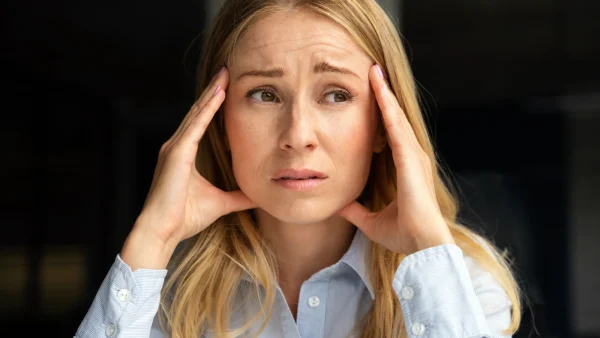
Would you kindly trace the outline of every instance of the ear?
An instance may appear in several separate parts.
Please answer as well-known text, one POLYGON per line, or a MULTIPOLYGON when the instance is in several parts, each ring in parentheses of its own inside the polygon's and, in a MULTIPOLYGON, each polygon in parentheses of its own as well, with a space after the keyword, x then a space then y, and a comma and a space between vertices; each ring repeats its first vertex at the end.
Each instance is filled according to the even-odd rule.
POLYGON ((376 153, 381 153, 385 147, 387 143, 387 137, 385 129, 382 123, 381 119, 379 119, 376 132, 375 139, 373 146, 373 152, 376 153))

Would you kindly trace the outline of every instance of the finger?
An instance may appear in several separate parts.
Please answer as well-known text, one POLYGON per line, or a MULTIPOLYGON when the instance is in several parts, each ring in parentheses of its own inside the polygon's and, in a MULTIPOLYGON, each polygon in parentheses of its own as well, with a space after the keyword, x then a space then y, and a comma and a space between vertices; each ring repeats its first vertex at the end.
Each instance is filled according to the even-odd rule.
POLYGON ((420 147, 413 130, 409 122, 396 97, 387 84, 387 82, 379 72, 378 69, 379 65, 375 65, 370 69, 369 78, 381 111, 388 138, 393 154, 397 155, 403 151, 403 147, 409 145, 413 147, 420 147))
POLYGON ((198 148, 198 143, 206 130, 208 125, 223 101, 225 94, 221 88, 217 85, 216 92, 202 109, 191 119, 186 128, 181 133, 179 139, 171 141, 163 153, 159 158, 153 184, 150 186, 149 196, 155 188, 163 171, 171 171, 182 164, 189 168, 189 166, 193 166, 198 148), (173 155, 177 160, 168 161, 173 155))
POLYGON ((179 142, 186 143, 193 143, 197 145, 207 129, 210 122, 218 110, 225 98, 225 92, 218 86, 215 93, 203 108, 191 119, 186 128, 182 133, 179 142))
POLYGON ((353 201, 338 212, 338 216, 339 215, 347 220, 351 223, 358 227, 364 233, 369 237, 371 237, 372 230, 374 222, 375 214, 356 201, 353 201))
POLYGON ((220 71, 216 74, 207 87, 201 95, 199 99, 195 103, 200 109, 205 106, 212 97, 215 90, 219 85, 224 91, 228 87, 229 81, 229 73, 226 67, 222 67, 220 71))
POLYGON ((241 190, 230 192, 223 192, 225 195, 224 202, 225 200, 224 210, 224 214, 228 214, 228 213, 250 209, 256 208, 258 206, 254 202, 249 199, 241 190))
POLYGON ((172 137, 173 142, 177 142, 184 130, 186 130, 190 122, 201 110, 208 102, 212 98, 216 88, 220 86, 224 91, 227 87, 229 82, 229 73, 224 66, 213 78, 207 87, 201 95, 192 106, 180 124, 178 128, 172 137))
MULTIPOLYGON (((206 130, 210 120, 214 115, 224 98, 224 91, 220 90, 209 100, 207 104, 195 117, 190 123, 188 127, 182 134, 177 142, 172 143, 169 150, 164 154, 163 165, 161 166, 159 175, 162 175, 162 172, 177 172, 182 175, 188 173, 187 170, 193 170, 200 139, 206 130)), ((157 179, 157 185, 161 182, 157 179)))

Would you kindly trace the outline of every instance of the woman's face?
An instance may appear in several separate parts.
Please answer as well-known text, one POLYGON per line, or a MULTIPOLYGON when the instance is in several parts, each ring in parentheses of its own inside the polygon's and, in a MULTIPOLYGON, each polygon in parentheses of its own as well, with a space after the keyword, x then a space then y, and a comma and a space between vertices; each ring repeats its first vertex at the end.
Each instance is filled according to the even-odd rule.
POLYGON ((345 31, 332 21, 306 11, 285 11, 265 17, 243 36, 236 48, 229 64, 230 80, 224 105, 225 126, 232 157, 234 175, 242 191, 262 209, 281 221, 302 224, 325 220, 360 195, 367 181, 373 152, 378 121, 375 98, 368 79, 368 72, 373 62, 351 39, 345 31), (321 173, 324 178, 291 180, 289 176, 322 176, 308 172, 293 172, 306 169, 321 173))

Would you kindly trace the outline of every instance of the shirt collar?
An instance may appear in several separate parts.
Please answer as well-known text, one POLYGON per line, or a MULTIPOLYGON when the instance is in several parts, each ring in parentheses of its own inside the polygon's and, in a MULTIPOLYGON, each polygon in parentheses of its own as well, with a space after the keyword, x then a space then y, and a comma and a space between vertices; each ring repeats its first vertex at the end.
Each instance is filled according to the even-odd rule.
POLYGON ((366 235, 359 229, 357 229, 351 244, 348 250, 341 259, 340 262, 347 264, 350 267, 357 273, 367 288, 373 300, 375 296, 372 284, 370 278, 369 270, 370 262, 369 264, 370 250, 370 241, 366 235))
MULTIPOLYGON (((375 296, 372 283, 371 282, 369 272, 370 240, 368 238, 360 229, 356 229, 356 231, 350 246, 346 253, 342 257, 339 262, 335 264, 336 266, 340 264, 345 264, 354 270, 358 275, 367 288, 372 299, 375 299, 375 296)), ((243 274, 242 279, 246 281, 252 281, 248 274, 243 274)))

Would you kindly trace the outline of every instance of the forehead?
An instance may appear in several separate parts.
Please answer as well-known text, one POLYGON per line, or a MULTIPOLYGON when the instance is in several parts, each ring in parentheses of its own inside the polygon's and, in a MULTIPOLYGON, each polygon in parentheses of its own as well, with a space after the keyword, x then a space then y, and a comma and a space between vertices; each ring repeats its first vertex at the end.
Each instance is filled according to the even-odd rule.
POLYGON ((309 54, 311 58, 344 61, 348 66, 362 64, 369 65, 372 61, 358 46, 344 29, 332 20, 311 12, 302 10, 290 10, 273 13, 261 19, 256 23, 242 36, 233 53, 230 66, 265 66, 275 64, 284 64, 294 57, 305 57, 309 54))

